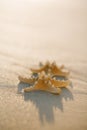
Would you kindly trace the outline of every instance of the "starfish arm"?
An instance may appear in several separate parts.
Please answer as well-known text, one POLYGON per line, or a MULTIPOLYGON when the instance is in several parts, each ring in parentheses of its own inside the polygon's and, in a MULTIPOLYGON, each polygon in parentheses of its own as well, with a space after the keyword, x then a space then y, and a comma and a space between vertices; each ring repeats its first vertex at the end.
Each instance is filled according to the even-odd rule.
POLYGON ((70 81, 69 80, 65 81, 61 81, 50 79, 50 81, 53 86, 62 88, 63 87, 67 87, 70 83, 70 81))
POLYGON ((61 64, 60 69, 64 69, 65 67, 66 66, 62 65, 61 64))
POLYGON ((66 77, 69 75, 69 72, 62 72, 64 71, 60 70, 64 68, 63 64, 60 68, 56 65, 54 64, 52 64, 51 69, 51 73, 54 75, 66 77))
POLYGON ((47 71, 47 70, 49 67, 49 63, 47 63, 44 65, 39 69, 31 69, 33 68, 29 69, 34 73, 39 73, 43 71, 47 71))
POLYGON ((38 89, 36 89, 33 87, 26 87, 28 88, 24 88, 24 92, 29 92, 37 90, 38 89))
POLYGON ((61 89, 60 88, 56 88, 51 86, 49 88, 44 91, 47 91, 53 94, 60 94, 61 93, 61 89))
POLYGON ((27 83, 29 83, 30 84, 35 82, 37 80, 35 79, 29 78, 25 78, 21 76, 17 77, 19 78, 20 82, 27 83))
POLYGON ((69 76, 69 72, 65 72, 59 71, 61 72, 56 71, 58 72, 53 72, 53 75, 58 76, 68 77, 69 76))

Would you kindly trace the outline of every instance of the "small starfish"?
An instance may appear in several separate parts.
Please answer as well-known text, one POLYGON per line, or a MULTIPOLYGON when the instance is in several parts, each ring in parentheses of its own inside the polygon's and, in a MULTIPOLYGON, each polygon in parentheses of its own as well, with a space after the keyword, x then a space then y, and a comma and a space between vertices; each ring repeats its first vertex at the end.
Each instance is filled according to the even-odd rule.
POLYGON ((50 85, 49 79, 47 79, 44 75, 40 74, 38 79, 32 87, 25 88, 24 91, 25 92, 35 91, 40 90, 49 92, 55 94, 60 94, 61 90, 60 88, 53 87, 51 83, 50 85))
POLYGON ((30 70, 34 73, 39 73, 43 71, 46 73, 50 73, 51 75, 60 76, 67 77, 69 74, 69 72, 64 72, 61 70, 65 67, 63 65, 59 68, 54 61, 51 65, 48 61, 47 63, 38 69, 32 69, 30 70))

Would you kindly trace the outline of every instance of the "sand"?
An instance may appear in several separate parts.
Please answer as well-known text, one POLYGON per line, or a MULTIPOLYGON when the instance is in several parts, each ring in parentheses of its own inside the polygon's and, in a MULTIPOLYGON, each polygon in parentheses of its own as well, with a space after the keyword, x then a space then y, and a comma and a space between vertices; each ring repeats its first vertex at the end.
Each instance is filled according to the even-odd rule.
POLYGON ((62 0, 64 1, 58 0, 29 0, 31 1, 25 0, 4 0, 0 2, 0 130, 61 130, 87 130, 87 56, 87 14, 87 4, 86 0, 62 0), (18 79, 18 75, 29 76, 29 69, 31 66, 36 67, 40 61, 45 62, 48 60, 51 61, 56 61, 58 65, 64 64, 70 72, 70 78, 71 84, 67 89, 63 89, 61 95, 53 95, 49 93, 42 92, 22 93, 22 89, 29 85, 20 84, 18 79))

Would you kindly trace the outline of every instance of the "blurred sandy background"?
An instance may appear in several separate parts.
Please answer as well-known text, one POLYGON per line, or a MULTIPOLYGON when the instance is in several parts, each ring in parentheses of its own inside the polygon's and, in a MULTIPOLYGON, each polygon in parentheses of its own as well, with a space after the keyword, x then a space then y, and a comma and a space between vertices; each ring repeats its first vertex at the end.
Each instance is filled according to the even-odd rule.
POLYGON ((33 130, 47 130, 51 129, 58 130, 64 130, 62 129, 69 130, 86 130, 87 128, 87 67, 87 0, 0 0, 0 130, 33 130), (18 80, 18 76, 19 74, 27 76, 29 71, 29 67, 37 65, 39 61, 45 62, 46 60, 55 61, 59 64, 64 64, 71 72, 70 78, 72 82, 72 87, 69 86, 69 90, 64 90, 60 96, 56 96, 46 93, 41 92, 37 93, 26 94, 22 95, 17 93, 21 87, 18 80))

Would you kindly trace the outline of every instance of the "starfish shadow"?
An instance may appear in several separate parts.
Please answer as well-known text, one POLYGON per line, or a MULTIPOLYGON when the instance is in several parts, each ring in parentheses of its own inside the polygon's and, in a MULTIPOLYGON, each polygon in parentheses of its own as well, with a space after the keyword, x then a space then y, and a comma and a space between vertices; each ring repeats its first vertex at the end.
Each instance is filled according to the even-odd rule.
MULTIPOLYGON (((53 110, 56 109, 60 109, 61 113, 62 112, 64 111, 63 104, 63 100, 64 98, 67 102, 68 98, 69 100, 73 100, 73 96, 69 89, 63 88, 62 91, 63 92, 59 95, 54 95, 47 92, 37 91, 35 92, 23 93, 24 99, 24 101, 28 102, 32 102, 38 110, 39 118, 42 124, 44 123, 44 117, 48 123, 53 123, 55 119, 54 118, 54 114, 53 110)), ((19 83, 18 86, 18 93, 20 93, 23 88, 28 87, 29 87, 29 84, 27 84, 19 83)))

